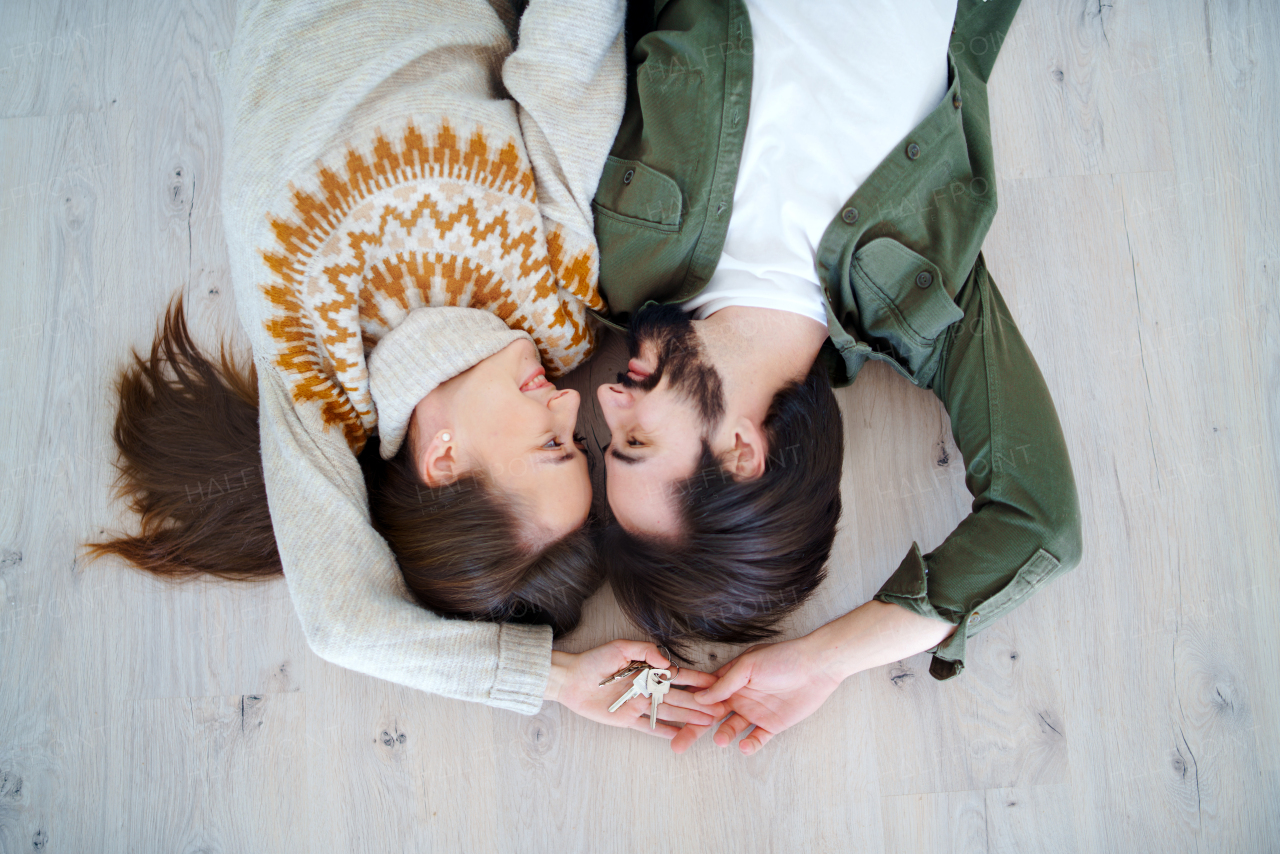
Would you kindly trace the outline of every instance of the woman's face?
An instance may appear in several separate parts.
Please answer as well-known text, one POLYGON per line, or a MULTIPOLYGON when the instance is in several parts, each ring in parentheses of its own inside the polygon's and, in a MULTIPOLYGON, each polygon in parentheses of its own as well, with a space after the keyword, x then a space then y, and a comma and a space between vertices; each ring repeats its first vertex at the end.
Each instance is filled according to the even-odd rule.
POLYGON ((559 391, 545 377, 537 351, 530 339, 522 338, 433 390, 415 408, 412 429, 419 473, 430 486, 444 485, 471 471, 484 471, 495 486, 518 502, 526 535, 532 544, 545 544, 569 534, 585 522, 592 500, 586 455, 573 439, 581 396, 574 390, 559 391))

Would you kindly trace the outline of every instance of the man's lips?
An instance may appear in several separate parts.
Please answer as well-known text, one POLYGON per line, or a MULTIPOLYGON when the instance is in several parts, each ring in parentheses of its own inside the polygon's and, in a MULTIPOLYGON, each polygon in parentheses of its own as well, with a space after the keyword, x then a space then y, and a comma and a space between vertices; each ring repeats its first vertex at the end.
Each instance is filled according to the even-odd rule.
POLYGON ((628 363, 627 368, 627 372, 631 379, 635 381, 642 381, 646 379, 651 375, 652 371, 644 366, 636 359, 631 359, 628 363))
POLYGON ((545 369, 539 365, 526 379, 521 385, 519 390, 523 392, 535 391, 552 385, 545 377, 545 369))

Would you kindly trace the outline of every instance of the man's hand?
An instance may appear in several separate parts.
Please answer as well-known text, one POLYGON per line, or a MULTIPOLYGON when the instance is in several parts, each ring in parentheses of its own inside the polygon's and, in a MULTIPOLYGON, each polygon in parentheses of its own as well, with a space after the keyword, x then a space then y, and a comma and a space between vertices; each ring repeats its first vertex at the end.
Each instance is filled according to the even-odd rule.
MULTIPOLYGON (((716 744, 724 748, 754 723, 755 730, 739 742, 739 750, 745 755, 753 754, 779 732, 805 719, 820 707, 842 681, 826 671, 806 637, 781 643, 760 645, 751 648, 716 671, 718 681, 708 689, 693 695, 696 701, 725 706, 734 713, 721 724, 714 737, 716 744)), ((672 750, 680 754, 710 727, 693 722, 673 737, 672 750)))
MULTIPOLYGON (((775 735, 811 715, 847 676, 934 648, 957 630, 955 625, 918 615, 897 605, 871 601, 799 639, 752 647, 714 673, 720 679, 709 689, 694 695, 695 700, 728 707, 734 714, 722 723, 713 739, 723 748, 753 724, 757 727, 738 744, 743 755, 752 755, 775 735)), ((672 750, 680 754, 710 727, 693 721, 672 738, 672 750)))
POLYGON ((583 717, 611 726, 628 727, 669 739, 682 731, 668 722, 708 726, 729 712, 722 703, 697 703, 690 693, 673 686, 705 688, 716 682, 712 675, 683 667, 676 675, 675 669, 654 644, 627 640, 616 640, 580 654, 552 651, 552 668, 544 698, 556 701, 583 717), (608 711, 610 705, 631 687, 632 679, 626 679, 601 687, 598 683, 624 667, 632 660, 642 660, 657 668, 672 670, 674 677, 659 709, 660 720, 654 730, 649 729, 650 698, 637 696, 612 713, 608 711))

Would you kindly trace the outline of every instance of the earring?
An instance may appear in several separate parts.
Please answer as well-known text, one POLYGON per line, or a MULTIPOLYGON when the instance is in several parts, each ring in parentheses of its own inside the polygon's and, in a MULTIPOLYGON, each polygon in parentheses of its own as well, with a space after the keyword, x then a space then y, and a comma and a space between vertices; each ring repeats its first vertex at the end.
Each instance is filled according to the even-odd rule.
POLYGON ((441 434, 442 441, 447 442, 451 441, 452 438, 450 432, 445 432, 441 434))

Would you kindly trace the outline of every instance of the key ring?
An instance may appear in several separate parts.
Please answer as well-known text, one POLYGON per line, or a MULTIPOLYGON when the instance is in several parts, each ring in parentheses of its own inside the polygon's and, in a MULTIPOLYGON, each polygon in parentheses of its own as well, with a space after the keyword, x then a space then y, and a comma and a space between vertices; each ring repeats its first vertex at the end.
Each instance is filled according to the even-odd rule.
MULTIPOLYGON (((668 649, 664 645, 658 644, 654 644, 663 654, 667 658, 670 665, 675 663, 668 649)), ((677 664, 675 664, 675 673, 671 675, 670 680, 673 683, 682 668, 677 664)))

